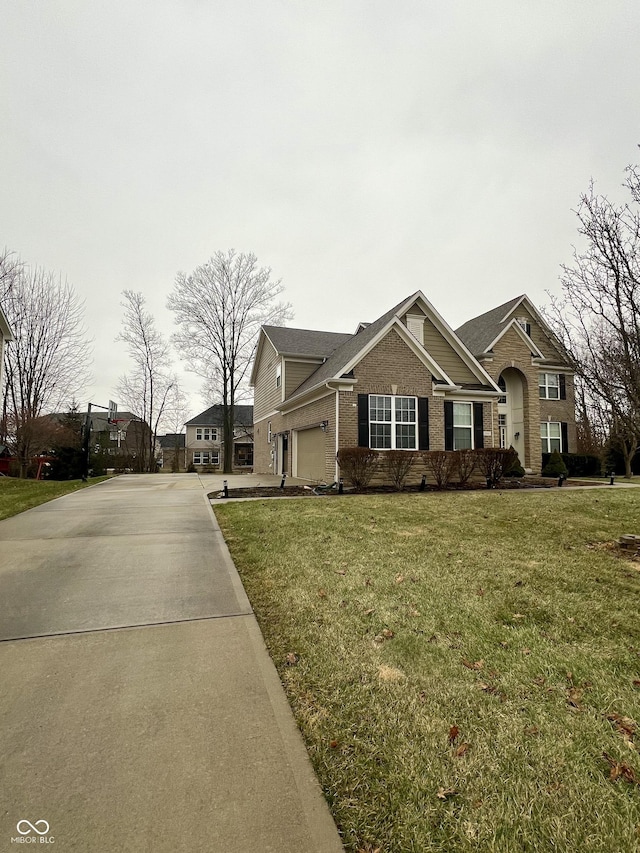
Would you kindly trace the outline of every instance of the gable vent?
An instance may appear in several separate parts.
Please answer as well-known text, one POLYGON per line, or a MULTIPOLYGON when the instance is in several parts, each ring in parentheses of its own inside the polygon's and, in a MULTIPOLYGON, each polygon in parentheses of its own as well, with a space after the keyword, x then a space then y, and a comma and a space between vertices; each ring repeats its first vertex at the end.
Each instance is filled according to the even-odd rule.
POLYGON ((424 318, 416 316, 407 316, 407 327, 411 334, 424 346, 424 318))

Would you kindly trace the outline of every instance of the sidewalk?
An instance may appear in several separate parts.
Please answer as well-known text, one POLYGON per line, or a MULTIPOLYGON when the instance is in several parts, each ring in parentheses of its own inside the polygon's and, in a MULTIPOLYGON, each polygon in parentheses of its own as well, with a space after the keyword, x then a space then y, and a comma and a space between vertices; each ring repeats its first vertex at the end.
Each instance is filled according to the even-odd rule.
POLYGON ((120 477, 0 522, 0 665, 3 675, 0 697, 0 850, 15 849, 19 821, 46 821, 58 851, 212 851, 216 853, 339 853, 342 848, 278 678, 208 502, 208 486, 195 475, 154 475, 120 477))

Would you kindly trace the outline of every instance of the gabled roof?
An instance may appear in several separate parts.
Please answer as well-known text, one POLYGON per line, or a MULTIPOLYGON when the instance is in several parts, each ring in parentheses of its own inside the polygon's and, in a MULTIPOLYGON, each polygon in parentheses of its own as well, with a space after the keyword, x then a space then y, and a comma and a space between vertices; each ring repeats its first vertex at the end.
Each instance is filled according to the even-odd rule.
MULTIPOLYGON (((188 426, 221 426, 223 421, 223 406, 217 403, 185 423, 188 426)), ((235 405, 234 410, 234 424, 245 426, 253 426, 253 405, 235 405)))
POLYGON ((327 358, 339 346, 352 336, 348 334, 273 326, 262 326, 264 331, 278 353, 285 356, 297 356, 313 358, 327 358))
POLYGON ((296 397, 310 389, 345 373, 348 365, 360 352, 397 314, 400 310, 409 300, 405 299, 378 319, 353 335, 349 335, 342 345, 338 347, 328 359, 297 388, 292 396, 296 397))
POLYGON ((523 296, 519 296, 479 316, 468 321, 455 330, 456 335, 462 340, 470 351, 476 356, 486 352, 488 347, 493 343, 503 330, 505 322, 511 313, 522 300, 523 296))
POLYGON ((557 339, 536 307, 525 293, 469 321, 456 330, 456 333, 472 352, 477 356, 490 351, 494 346, 510 328, 514 328, 528 346, 533 356, 548 361, 558 361, 553 356, 549 359, 549 353, 544 354, 527 333, 517 322, 518 308, 522 305, 536 321, 541 331, 557 354, 561 356, 563 352, 563 346, 557 339))
POLYGON ((444 385, 454 389, 455 384, 399 319, 415 304, 419 303, 438 330, 476 376, 481 386, 489 391, 498 390, 490 377, 442 318, 421 291, 417 292, 406 298, 369 325, 360 324, 357 333, 351 336, 340 346, 335 349, 331 356, 294 391, 293 395, 285 401, 285 405, 290 401, 332 380, 337 380, 350 373, 356 363, 392 328, 396 329, 432 373, 435 379, 444 385))

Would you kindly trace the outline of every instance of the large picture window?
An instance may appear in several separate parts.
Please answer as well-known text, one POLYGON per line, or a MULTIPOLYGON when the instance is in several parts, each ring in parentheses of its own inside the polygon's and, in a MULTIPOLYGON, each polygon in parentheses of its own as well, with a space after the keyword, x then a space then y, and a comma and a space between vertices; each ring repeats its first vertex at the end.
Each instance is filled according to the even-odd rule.
POLYGON ((197 451, 193 453, 193 465, 219 465, 219 453, 217 452, 197 451))
POLYGON ((551 453, 555 450, 562 452, 562 437, 561 424, 558 422, 541 422, 541 431, 542 453, 551 453))
POLYGON ((418 448, 417 437, 417 398, 386 395, 369 395, 369 406, 370 447, 374 449, 402 449, 413 450, 418 448))

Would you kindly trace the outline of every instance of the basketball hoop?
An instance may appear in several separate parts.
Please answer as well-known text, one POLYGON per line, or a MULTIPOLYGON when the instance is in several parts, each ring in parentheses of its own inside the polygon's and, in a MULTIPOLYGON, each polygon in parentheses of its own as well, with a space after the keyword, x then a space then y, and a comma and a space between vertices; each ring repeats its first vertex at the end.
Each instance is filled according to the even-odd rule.
POLYGON ((117 421, 117 403, 109 399, 108 414, 108 423, 111 424, 117 421))

